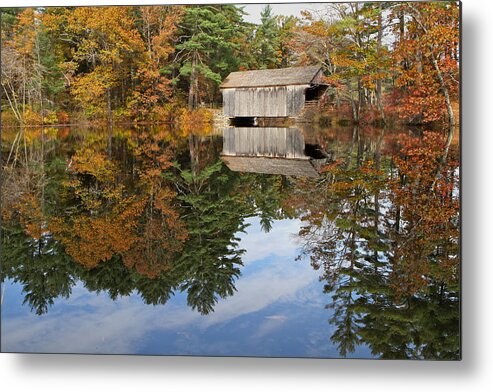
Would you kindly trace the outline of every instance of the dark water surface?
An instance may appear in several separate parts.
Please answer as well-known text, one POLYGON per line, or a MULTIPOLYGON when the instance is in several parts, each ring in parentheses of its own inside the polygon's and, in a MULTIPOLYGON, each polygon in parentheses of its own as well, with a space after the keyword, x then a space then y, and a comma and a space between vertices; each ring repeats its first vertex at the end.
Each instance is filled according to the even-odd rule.
POLYGON ((2 352, 50 352, 127 354, 440 359, 460 358, 459 313, 459 153, 457 137, 448 145, 446 132, 419 130, 387 130, 357 127, 343 128, 246 128, 215 130, 115 127, 111 129, 59 128, 4 130, 2 144, 2 352))

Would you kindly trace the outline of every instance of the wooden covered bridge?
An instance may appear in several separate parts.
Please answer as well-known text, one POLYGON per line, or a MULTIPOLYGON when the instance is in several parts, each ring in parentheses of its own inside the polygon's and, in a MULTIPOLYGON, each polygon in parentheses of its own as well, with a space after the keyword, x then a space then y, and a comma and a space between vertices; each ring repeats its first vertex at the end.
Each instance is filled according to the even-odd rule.
POLYGON ((236 72, 231 72, 220 86, 223 96, 223 110, 224 116, 237 119, 252 118, 297 118, 302 116, 307 105, 317 103, 326 91, 327 85, 322 82, 323 73, 321 67, 317 66, 272 69, 236 72))

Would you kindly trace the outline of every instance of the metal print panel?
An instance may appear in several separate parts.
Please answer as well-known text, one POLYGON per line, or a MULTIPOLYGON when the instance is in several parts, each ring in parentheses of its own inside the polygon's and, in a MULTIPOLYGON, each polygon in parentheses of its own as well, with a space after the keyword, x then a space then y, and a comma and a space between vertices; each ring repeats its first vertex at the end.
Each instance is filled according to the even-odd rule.
POLYGON ((460 356, 460 29, 460 3, 444 2, 381 2, 226 5, 183 5, 1 8, 1 180, 1 352, 459 360, 460 356))

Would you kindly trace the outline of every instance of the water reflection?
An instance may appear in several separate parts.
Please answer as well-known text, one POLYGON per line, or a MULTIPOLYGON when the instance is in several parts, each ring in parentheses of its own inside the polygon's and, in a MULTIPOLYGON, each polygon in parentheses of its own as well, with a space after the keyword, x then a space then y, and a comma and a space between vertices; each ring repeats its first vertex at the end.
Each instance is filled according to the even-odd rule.
POLYGON ((230 170, 234 171, 255 173, 274 174, 302 177, 320 177, 320 167, 327 162, 328 155, 323 153, 318 146, 306 146, 302 132, 296 128, 274 128, 258 127, 238 128, 224 128, 223 133, 223 149, 221 157, 230 170))
MULTIPOLYGON (((70 298, 79 281, 91 293, 105 293, 111 300, 138 294, 143 304, 162 305, 183 293, 189 308, 209 317, 240 298, 241 294, 260 290, 243 275, 246 249, 258 248, 268 253, 272 239, 268 233, 281 222, 297 222, 296 238, 286 237, 281 241, 297 244, 279 262, 277 277, 297 266, 318 272, 321 282, 309 296, 315 304, 313 315, 324 314, 329 324, 316 330, 330 342, 325 352, 311 353, 286 350, 282 355, 319 356, 345 356, 358 355, 365 346, 372 357, 399 358, 457 359, 459 352, 458 147, 453 143, 444 159, 444 136, 438 132, 409 133, 357 128, 300 130, 279 128, 225 129, 222 137, 167 128, 152 129, 115 129, 109 134, 96 129, 65 129, 25 130, 21 136, 29 147, 4 162, 2 224, 2 278, 22 286, 24 301, 38 315, 49 313, 54 303, 70 298), (249 226, 254 220, 259 229, 253 232, 249 226)), ((257 337, 268 336, 272 324, 290 326, 289 309, 294 312, 294 304, 284 298, 285 312, 280 316, 265 315, 269 323, 257 337)), ((277 348, 269 352, 232 348, 224 355, 275 355, 277 348)), ((19 135, 4 133, 3 150, 8 152, 19 135)), ((291 340, 304 335, 303 328, 289 332, 291 340)), ((296 270, 300 283, 307 270, 296 270)), ((298 287, 295 280, 285 278, 291 286, 298 287)), ((205 348, 197 354, 213 354, 205 348)))

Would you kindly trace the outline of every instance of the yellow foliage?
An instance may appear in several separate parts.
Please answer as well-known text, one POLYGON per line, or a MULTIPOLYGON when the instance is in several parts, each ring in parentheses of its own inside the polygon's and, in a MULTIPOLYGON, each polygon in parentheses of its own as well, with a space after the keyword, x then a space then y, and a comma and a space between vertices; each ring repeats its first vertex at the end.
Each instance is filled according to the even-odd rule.
POLYGON ((46 221, 41 207, 39 198, 38 198, 31 194, 25 194, 20 199, 17 205, 15 206, 19 212, 20 222, 24 229, 25 233, 35 239, 40 239, 43 234, 47 232, 46 221))
POLYGON ((43 120, 43 124, 56 124, 59 122, 57 113, 54 111, 48 111, 47 114, 44 115, 43 120))
POLYGON ((127 251, 136 239, 132 232, 133 223, 127 220, 123 220, 118 216, 110 216, 107 215, 99 217, 77 216, 73 222, 67 223, 54 220, 50 227, 52 232, 57 235, 66 248, 67 253, 73 257, 76 261, 89 268, 93 268, 101 262, 109 260, 113 255, 120 254, 127 251))
POLYGON ((83 74, 75 78, 71 89, 71 93, 89 117, 95 117, 103 115, 107 107, 107 94, 117 81, 116 76, 109 67, 99 66, 94 69, 94 71, 86 74, 83 74))
POLYGON ((76 153, 72 158, 72 170, 80 174, 86 174, 94 176, 99 181, 104 182, 108 182, 114 179, 116 169, 114 163, 108 160, 105 154, 94 150, 88 147, 78 151, 76 153))
POLYGON ((182 136, 186 136, 191 134, 203 136, 211 134, 213 131, 213 115, 212 111, 205 108, 200 108, 195 110, 183 109, 180 110, 178 120, 178 125, 181 131, 182 136))
POLYGON ((42 116, 37 112, 33 111, 30 109, 26 109, 23 119, 24 119, 24 124, 27 125, 41 125, 43 122, 42 116))

